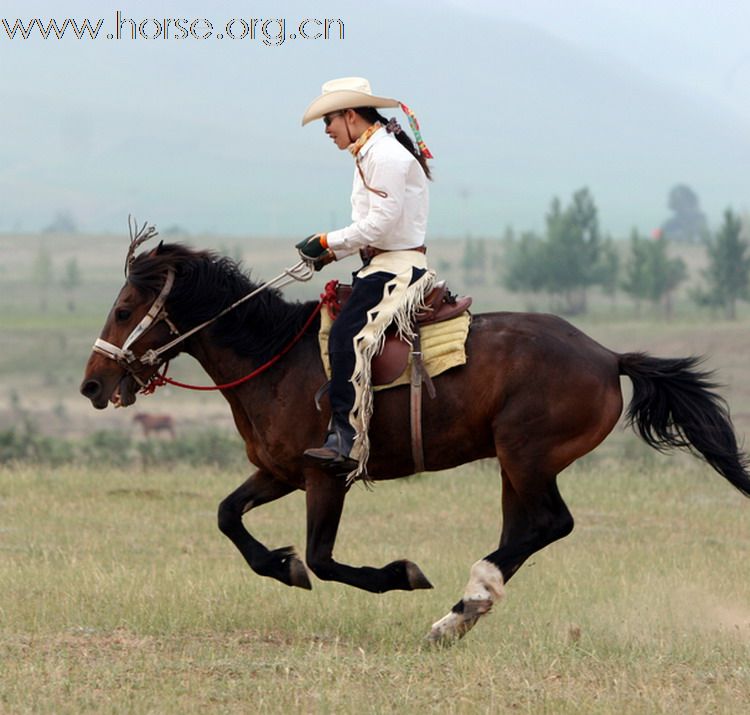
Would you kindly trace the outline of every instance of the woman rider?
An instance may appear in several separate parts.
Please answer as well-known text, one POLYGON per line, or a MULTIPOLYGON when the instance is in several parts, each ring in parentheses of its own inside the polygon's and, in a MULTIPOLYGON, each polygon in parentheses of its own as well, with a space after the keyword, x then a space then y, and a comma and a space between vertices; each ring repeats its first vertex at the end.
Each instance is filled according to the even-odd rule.
POLYGON ((365 475, 369 449, 368 428, 373 406, 370 367, 371 360, 381 347, 386 328, 394 322, 402 336, 412 338, 412 318, 433 286, 435 274, 427 268, 424 246, 429 202, 428 181, 430 174, 426 159, 432 156, 421 138, 415 117, 408 107, 394 99, 373 95, 368 81, 363 78, 349 77, 325 82, 322 94, 310 104, 302 119, 302 125, 322 117, 326 133, 341 150, 348 149, 354 157, 355 167, 352 195, 352 223, 344 228, 314 235, 297 245, 303 257, 313 261, 317 271, 328 263, 359 252, 364 264, 354 277, 352 293, 332 327, 329 339, 331 378, 329 393, 332 414, 328 433, 323 447, 305 450, 306 458, 341 473, 348 473, 350 479, 365 475), (417 148, 393 117, 390 122, 378 112, 378 108, 398 106, 405 112, 417 140, 417 148))

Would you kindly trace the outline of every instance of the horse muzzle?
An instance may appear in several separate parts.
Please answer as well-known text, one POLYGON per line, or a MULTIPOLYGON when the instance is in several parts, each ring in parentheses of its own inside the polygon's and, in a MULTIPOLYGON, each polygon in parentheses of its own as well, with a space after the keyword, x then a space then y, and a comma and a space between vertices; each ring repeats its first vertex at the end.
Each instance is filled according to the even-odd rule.
POLYGON ((82 382, 80 389, 81 394, 90 400, 95 409, 105 409, 110 402, 116 407, 126 407, 133 404, 136 400, 136 394, 138 386, 135 380, 131 374, 127 373, 116 382, 104 381, 95 377, 89 377, 82 382))

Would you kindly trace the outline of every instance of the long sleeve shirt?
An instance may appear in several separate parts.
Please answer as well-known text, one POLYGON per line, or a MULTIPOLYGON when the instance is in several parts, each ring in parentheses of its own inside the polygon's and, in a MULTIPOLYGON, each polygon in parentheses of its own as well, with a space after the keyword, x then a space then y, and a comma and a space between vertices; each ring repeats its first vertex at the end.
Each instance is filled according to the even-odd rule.
POLYGON ((387 193, 385 197, 366 189, 358 170, 355 166, 351 199, 352 213, 352 223, 345 228, 329 232, 327 236, 328 246, 339 259, 369 246, 387 250, 406 250, 423 246, 425 239, 429 202, 428 181, 420 164, 393 136, 380 127, 361 148, 355 160, 359 161, 367 184, 372 188, 387 193))

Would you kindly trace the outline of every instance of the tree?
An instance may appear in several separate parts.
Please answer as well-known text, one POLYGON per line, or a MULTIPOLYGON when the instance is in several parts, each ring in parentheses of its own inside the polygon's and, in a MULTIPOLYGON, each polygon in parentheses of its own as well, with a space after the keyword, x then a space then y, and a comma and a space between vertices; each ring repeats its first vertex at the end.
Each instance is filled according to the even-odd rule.
POLYGON ((623 290, 634 298, 639 315, 641 308, 641 300, 648 297, 648 260, 646 244, 634 228, 630 235, 631 247, 631 252, 625 267, 625 278, 622 284, 623 290))
POLYGON ((548 276, 549 271, 547 257, 545 253, 545 242, 535 234, 528 232, 523 234, 518 242, 514 243, 507 253, 506 272, 501 281, 513 292, 539 292, 545 290, 549 281, 548 276))
POLYGON ((553 200, 550 211, 547 216, 547 239, 550 267, 549 290, 564 297, 564 309, 568 314, 584 313, 587 307, 587 288, 598 280, 597 272, 601 241, 598 222, 598 212, 592 196, 586 187, 574 193, 571 204, 563 210, 558 199, 553 200))
POLYGON ((708 285, 706 289, 698 289, 692 295, 699 304, 722 308, 727 319, 736 319, 736 304, 739 299, 748 300, 749 294, 750 257, 745 255, 748 244, 742 237, 742 222, 730 209, 726 209, 724 216, 724 221, 714 239, 707 241, 709 265, 701 274, 708 285))
POLYGON ((81 275, 77 260, 74 256, 65 264, 65 273, 60 283, 68 296, 68 308, 71 312, 75 310, 75 290, 81 285, 81 275))
POLYGON ((42 311, 46 311, 48 306, 48 293, 49 287, 52 281, 53 271, 52 260, 49 252, 46 248, 44 244, 40 244, 38 251, 32 266, 32 275, 33 281, 38 289, 40 298, 40 307, 42 311))
POLYGON ((461 261, 461 265, 464 270, 464 277, 467 284, 476 284, 483 285, 485 281, 485 274, 487 262, 487 254, 486 245, 484 239, 472 239, 470 236, 466 241, 464 249, 464 253, 461 261))
POLYGON ((678 242, 697 243, 706 238, 707 234, 707 227, 705 215, 700 208, 698 196, 689 186, 680 183, 671 189, 668 199, 668 206, 674 214, 661 226, 661 235, 666 239, 678 242))
POLYGON ((608 278, 608 272, 600 262, 601 244, 597 209, 589 190, 584 188, 574 193, 571 204, 564 208, 558 198, 554 198, 546 218, 547 230, 543 240, 528 234, 512 248, 504 282, 510 290, 521 290, 544 291, 563 299, 562 310, 570 314, 586 312, 587 287, 608 278))
POLYGON ((596 270, 596 283, 601 285, 603 292, 612 298, 613 302, 615 298, 618 285, 618 280, 620 261, 620 256, 614 243, 610 236, 601 244, 599 259, 596 270))
POLYGON ((631 234, 631 253, 626 266, 626 276, 622 288, 635 299, 640 313, 640 300, 648 300, 655 305, 661 303, 666 317, 671 318, 673 309, 672 300, 673 291, 687 277, 687 269, 684 261, 680 258, 669 258, 668 253, 668 242, 662 237, 652 240, 641 237, 635 229, 631 234))
POLYGON ((43 233, 69 234, 73 234, 77 232, 77 224, 73 215, 69 210, 60 210, 55 215, 50 224, 43 229, 43 233))

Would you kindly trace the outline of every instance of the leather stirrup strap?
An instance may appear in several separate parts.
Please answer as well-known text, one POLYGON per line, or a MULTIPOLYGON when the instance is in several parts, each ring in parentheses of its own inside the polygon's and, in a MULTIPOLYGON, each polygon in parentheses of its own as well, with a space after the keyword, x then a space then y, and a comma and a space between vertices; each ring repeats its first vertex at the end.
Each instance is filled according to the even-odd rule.
MULTIPOLYGON (((425 471, 422 426, 422 387, 423 377, 427 374, 423 362, 421 348, 421 339, 419 327, 415 325, 415 337, 412 344, 411 361, 410 404, 411 444, 415 474, 425 471)), ((430 381, 431 393, 434 393, 434 387, 430 381)))

